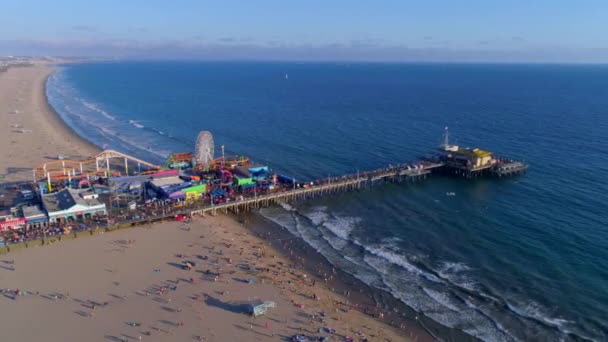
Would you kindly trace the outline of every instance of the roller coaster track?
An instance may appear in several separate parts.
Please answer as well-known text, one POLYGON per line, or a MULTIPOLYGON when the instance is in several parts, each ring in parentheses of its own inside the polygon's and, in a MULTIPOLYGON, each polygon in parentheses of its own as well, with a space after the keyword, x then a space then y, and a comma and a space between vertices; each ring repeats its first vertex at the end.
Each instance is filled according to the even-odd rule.
POLYGON ((124 158, 131 161, 142 165, 147 167, 156 169, 160 169, 161 167, 145 161, 141 159, 124 154, 113 150, 105 150, 95 156, 97 160, 101 160, 115 158, 124 158))
POLYGON ((122 172, 110 169, 110 160, 117 159, 124 159, 124 174, 128 173, 128 162, 136 164, 139 167, 143 166, 149 169, 157 170, 162 168, 161 167, 135 157, 113 150, 105 150, 88 159, 80 160, 69 160, 71 159, 49 161, 36 165, 33 170, 35 179, 44 179, 49 178, 52 180, 59 180, 77 177, 109 174, 117 176, 122 172))

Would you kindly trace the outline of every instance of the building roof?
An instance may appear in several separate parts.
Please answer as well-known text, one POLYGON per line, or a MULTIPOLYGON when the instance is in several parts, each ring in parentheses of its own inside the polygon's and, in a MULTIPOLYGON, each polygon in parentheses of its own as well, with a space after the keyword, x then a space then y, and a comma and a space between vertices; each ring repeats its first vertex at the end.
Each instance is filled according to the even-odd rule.
POLYGON ((472 149, 468 148, 464 149, 460 149, 457 151, 451 151, 456 154, 467 155, 467 156, 480 158, 487 157, 492 155, 492 152, 481 150, 477 148, 472 149))
POLYGON ((98 198, 94 197, 84 198, 87 194, 93 194, 92 190, 76 190, 67 188, 58 192, 50 194, 43 195, 42 198, 45 209, 49 212, 68 210, 76 206, 87 207, 91 207, 100 205, 104 205, 98 198))
POLYGON ((481 150, 477 148, 474 148, 472 152, 473 154, 480 158, 485 157, 491 156, 492 154, 492 152, 481 150))
POLYGON ((22 207, 23 215, 26 219, 33 219, 37 218, 46 217, 46 213, 38 206, 37 205, 33 206, 24 206, 22 207))
POLYGON ((184 181, 177 176, 174 176, 170 177, 163 178, 151 180, 151 184, 159 188, 166 186, 174 185, 183 183, 184 181))

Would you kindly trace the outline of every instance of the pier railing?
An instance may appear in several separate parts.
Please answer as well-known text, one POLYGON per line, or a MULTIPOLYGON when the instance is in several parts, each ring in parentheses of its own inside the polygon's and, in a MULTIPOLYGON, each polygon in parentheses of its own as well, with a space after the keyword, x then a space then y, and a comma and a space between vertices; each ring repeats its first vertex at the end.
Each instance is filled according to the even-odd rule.
POLYGON ((416 165, 399 165, 340 177, 323 179, 317 180, 296 188, 272 193, 259 195, 254 194, 254 196, 235 201, 218 204, 209 204, 190 212, 190 215, 204 215, 208 213, 216 214, 217 210, 226 212, 231 211, 238 213, 241 211, 246 211, 264 206, 268 206, 284 200, 297 200, 310 198, 332 193, 355 190, 366 184, 384 180, 396 181, 405 180, 415 180, 426 177, 434 169, 444 165, 441 163, 427 163, 416 165))

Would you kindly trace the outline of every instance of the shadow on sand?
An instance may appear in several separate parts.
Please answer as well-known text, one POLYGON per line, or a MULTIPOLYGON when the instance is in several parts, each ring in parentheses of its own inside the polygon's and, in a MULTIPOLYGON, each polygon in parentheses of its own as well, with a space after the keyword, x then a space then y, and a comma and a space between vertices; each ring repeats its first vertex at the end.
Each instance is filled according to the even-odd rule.
POLYGON ((173 262, 168 262, 167 264, 174 267, 184 270, 184 265, 182 264, 177 263, 173 262))
POLYGON ((210 306, 216 307, 225 310, 236 313, 249 313, 249 304, 243 303, 233 303, 225 302, 219 299, 210 296, 205 299, 205 303, 210 306))

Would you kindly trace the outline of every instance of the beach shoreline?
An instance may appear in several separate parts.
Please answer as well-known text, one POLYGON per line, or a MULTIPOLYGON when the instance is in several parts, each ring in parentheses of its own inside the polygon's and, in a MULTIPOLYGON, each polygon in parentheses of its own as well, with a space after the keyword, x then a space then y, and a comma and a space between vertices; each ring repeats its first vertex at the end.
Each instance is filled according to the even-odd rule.
POLYGON ((87 150, 97 153, 102 151, 102 147, 97 145, 94 143, 79 135, 61 116, 54 108, 51 104, 49 100, 47 91, 48 81, 55 73, 59 72, 59 68, 61 68, 61 65, 53 64, 54 65, 49 65, 53 70, 46 76, 42 85, 42 89, 44 96, 45 103, 46 107, 45 108, 50 115, 51 119, 57 121, 58 125, 63 126, 64 130, 68 134, 76 140, 78 140, 78 144, 86 146, 87 150))
POLYGON ((10 68, 0 75, 0 112, 6 124, 0 127, 0 145, 8 147, 0 150, 0 174, 5 182, 23 181, 32 179, 32 170, 34 166, 48 160, 57 160, 60 155, 69 156, 75 158, 87 158, 98 152, 99 148, 83 139, 66 124, 47 101, 46 94, 46 81, 55 70, 51 65, 38 63, 28 67, 10 68))
POLYGON ((422 314, 420 314, 388 292, 366 284, 352 275, 332 265, 326 258, 300 238, 295 236, 286 229, 259 213, 253 212, 237 220, 246 222, 245 226, 259 237, 263 239, 284 257, 298 263, 298 255, 307 255, 306 261, 300 264, 300 267, 310 274, 315 274, 319 275, 323 273, 335 275, 327 283, 334 293, 339 294, 357 310, 372 317, 391 328, 406 332, 409 338, 418 341, 436 340, 451 341, 478 341, 478 339, 459 330, 447 327, 440 324, 422 314), (381 319, 376 316, 380 311, 384 315, 381 319), (286 241, 289 243, 283 244, 277 242, 286 241))

